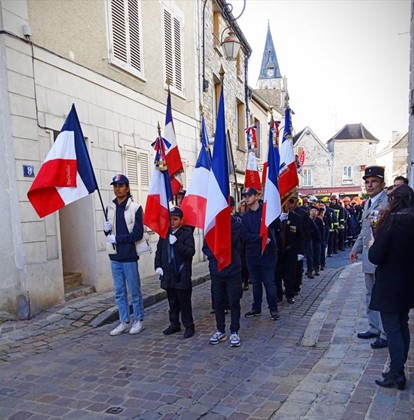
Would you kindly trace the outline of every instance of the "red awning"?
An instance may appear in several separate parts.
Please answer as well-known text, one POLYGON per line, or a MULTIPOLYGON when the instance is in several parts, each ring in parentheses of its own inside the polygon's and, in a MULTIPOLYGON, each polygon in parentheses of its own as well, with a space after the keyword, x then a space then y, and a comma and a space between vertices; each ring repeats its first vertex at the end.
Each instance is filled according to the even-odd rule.
POLYGON ((306 188, 299 188, 298 191, 300 194, 305 196, 310 195, 328 195, 335 194, 358 195, 362 193, 362 189, 361 186, 341 186, 337 187, 328 187, 306 188))

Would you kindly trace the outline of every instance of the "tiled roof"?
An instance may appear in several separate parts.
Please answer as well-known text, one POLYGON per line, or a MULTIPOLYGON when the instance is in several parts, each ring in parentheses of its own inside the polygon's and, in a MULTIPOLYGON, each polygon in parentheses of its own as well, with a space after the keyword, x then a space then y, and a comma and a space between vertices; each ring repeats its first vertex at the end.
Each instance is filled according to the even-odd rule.
POLYGON ((359 140, 364 139, 379 142, 379 140, 374 136, 366 129, 362 123, 356 124, 347 124, 329 140, 359 140))

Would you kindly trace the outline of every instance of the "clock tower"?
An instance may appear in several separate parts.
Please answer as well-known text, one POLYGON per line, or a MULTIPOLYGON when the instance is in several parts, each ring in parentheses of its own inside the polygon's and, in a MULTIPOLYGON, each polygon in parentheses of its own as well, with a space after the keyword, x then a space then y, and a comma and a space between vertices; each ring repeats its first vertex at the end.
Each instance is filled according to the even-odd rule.
POLYGON ((270 29, 270 25, 268 22, 268 29, 258 81, 256 90, 259 95, 266 99, 269 104, 279 107, 283 107, 283 103, 285 94, 285 86, 286 80, 282 77, 270 29))

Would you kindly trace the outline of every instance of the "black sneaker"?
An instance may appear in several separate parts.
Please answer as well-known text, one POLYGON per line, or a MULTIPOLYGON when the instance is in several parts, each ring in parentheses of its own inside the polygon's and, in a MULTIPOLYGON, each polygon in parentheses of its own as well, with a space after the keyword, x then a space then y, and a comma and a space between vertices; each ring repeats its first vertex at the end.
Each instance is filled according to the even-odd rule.
POLYGON ((192 337, 195 333, 195 327, 196 326, 192 325, 185 328, 185 331, 183 336, 185 339, 188 338, 192 337))
POLYGON ((246 313, 245 312, 245 317, 248 318, 254 317, 257 316, 261 316, 261 312, 254 310, 252 310, 250 311, 246 313))
POLYGON ((163 332, 164 335, 170 335, 175 333, 181 331, 181 329, 179 325, 178 326, 170 325, 170 326, 166 328, 163 332))
POLYGON ((278 311, 272 311, 271 314, 271 319, 274 320, 278 320, 280 319, 280 315, 278 311))

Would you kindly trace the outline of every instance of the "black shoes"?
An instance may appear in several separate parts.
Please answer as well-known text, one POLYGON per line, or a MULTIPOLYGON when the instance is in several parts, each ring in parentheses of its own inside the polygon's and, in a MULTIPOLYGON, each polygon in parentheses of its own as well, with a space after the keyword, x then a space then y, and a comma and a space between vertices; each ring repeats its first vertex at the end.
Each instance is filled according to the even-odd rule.
POLYGON ((290 304, 294 304, 295 303, 295 299, 292 297, 288 298, 287 299, 287 303, 290 304))
POLYGON ((405 373, 389 371, 386 375, 383 380, 375 380, 375 383, 381 387, 390 388, 397 386, 398 390, 403 390, 405 389, 406 381, 405 373))
POLYGON ((278 320, 280 319, 280 315, 278 311, 272 311, 271 314, 271 319, 274 320, 278 320))
POLYGON ((314 277, 312 274, 312 271, 307 270, 309 271, 306 272, 307 277, 311 279, 315 278, 314 277))
POLYGON ((170 326, 166 328, 163 332, 164 335, 170 335, 181 331, 181 329, 179 325, 170 325, 170 326))
POLYGON ((358 333, 357 336, 358 338, 363 339, 367 339, 378 338, 380 334, 376 334, 369 331, 365 331, 367 332, 358 333))
POLYGON ((246 313, 245 312, 245 317, 248 318, 257 317, 255 316, 260 316, 261 314, 261 312, 253 310, 250 311, 246 313))
POLYGON ((382 338, 377 338, 377 340, 372 343, 371 344, 371 348, 375 349, 379 349, 388 347, 388 341, 382 338))
POLYGON ((185 328, 184 336, 182 337, 186 338, 184 339, 192 337, 195 333, 195 327, 196 326, 192 325, 185 328))

